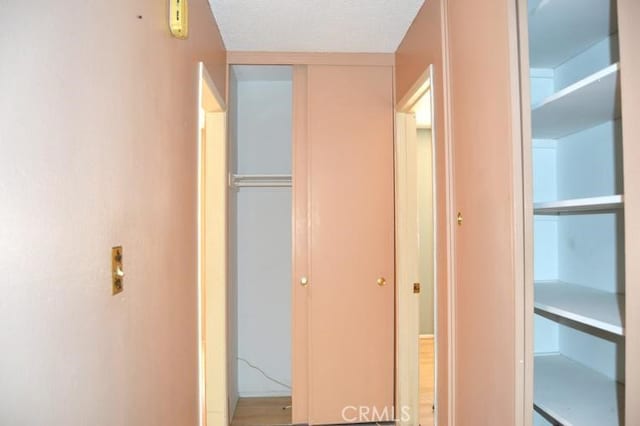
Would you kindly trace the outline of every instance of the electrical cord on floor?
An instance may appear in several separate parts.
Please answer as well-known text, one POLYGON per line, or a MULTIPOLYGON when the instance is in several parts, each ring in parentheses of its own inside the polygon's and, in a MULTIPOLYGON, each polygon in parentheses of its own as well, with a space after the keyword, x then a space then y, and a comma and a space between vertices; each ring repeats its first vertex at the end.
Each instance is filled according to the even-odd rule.
POLYGON ((247 360, 241 357, 237 357, 237 360, 244 362, 247 366, 260 372, 265 378, 288 389, 291 389, 291 386, 276 379, 270 376, 263 370, 257 366, 253 364, 247 360))

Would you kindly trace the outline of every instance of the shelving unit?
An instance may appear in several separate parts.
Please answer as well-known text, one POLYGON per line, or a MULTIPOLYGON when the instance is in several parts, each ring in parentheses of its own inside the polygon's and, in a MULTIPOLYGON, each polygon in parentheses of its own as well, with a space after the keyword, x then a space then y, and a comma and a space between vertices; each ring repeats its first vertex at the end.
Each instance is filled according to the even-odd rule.
POLYGON ((531 107, 533 161, 534 199, 544 201, 534 203, 534 322, 535 326, 534 409, 545 417, 536 417, 536 424, 576 426, 622 426, 624 414, 625 349, 624 240, 624 197, 620 122, 620 66, 618 50, 616 0, 529 0, 529 56, 531 69, 531 98, 536 100, 531 107))
POLYGON ((617 31, 617 21, 615 13, 612 13, 611 2, 599 0, 581 0, 576 8, 576 1, 559 1, 529 0, 529 28, 530 62, 532 68, 554 68, 572 58, 576 53, 584 51, 596 43, 617 31))
POLYGON ((557 139, 620 117, 620 103, 619 64, 614 64, 591 75, 552 95, 532 107, 533 138, 541 139, 557 139))
POLYGON ((607 211, 623 209, 623 195, 614 195, 612 196, 605 196, 566 200, 551 202, 538 203, 534 204, 534 214, 539 215, 555 215, 565 213, 592 213, 600 211, 607 211))
POLYGON ((621 424, 622 417, 619 403, 624 400, 624 386, 611 379, 561 355, 540 355, 535 357, 536 382, 534 392, 536 396, 535 409, 554 419, 562 425, 571 426, 608 426, 621 424))
POLYGON ((570 284, 558 281, 552 282, 536 282, 535 287, 535 310, 550 314, 618 335, 624 335, 623 319, 624 315, 624 297, 618 294, 595 290, 585 286, 570 284))

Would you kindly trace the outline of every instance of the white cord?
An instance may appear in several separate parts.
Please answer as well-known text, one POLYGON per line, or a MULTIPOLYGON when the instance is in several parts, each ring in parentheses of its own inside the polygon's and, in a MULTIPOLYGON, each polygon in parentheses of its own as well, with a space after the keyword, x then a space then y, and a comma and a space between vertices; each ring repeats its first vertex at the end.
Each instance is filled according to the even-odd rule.
POLYGON ((260 368, 256 366, 247 360, 241 357, 237 357, 238 360, 243 362, 249 366, 249 367, 254 369, 260 372, 265 378, 288 389, 291 389, 291 386, 278 380, 273 378, 260 368))

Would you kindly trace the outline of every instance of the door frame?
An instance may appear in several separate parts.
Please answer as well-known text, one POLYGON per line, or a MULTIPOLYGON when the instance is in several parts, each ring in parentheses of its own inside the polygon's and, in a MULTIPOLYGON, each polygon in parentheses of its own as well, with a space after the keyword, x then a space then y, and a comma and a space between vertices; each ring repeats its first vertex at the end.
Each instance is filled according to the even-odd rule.
POLYGON ((227 371, 227 245, 228 238, 227 223, 227 202, 228 196, 227 169, 227 109, 226 104, 203 62, 198 63, 198 103, 197 107, 198 125, 198 201, 197 233, 198 237, 198 342, 199 425, 229 424, 228 389, 227 375, 218 373, 227 371))
MULTIPOLYGON (((400 425, 417 425, 419 420, 419 370, 418 338, 419 334, 419 298, 413 298, 409 290, 413 282, 419 282, 418 269, 418 240, 417 167, 406 160, 416 156, 416 123, 410 111, 426 92, 431 92, 432 135, 433 219, 434 292, 434 406, 438 406, 439 391, 446 391, 451 405, 452 361, 453 357, 450 324, 442 324, 439 320, 439 311, 443 308, 451 315, 453 310, 450 280, 440 278, 438 272, 439 257, 449 255, 445 253, 438 253, 439 241, 451 239, 447 230, 438 230, 439 212, 451 210, 438 205, 438 191, 449 191, 448 184, 438 179, 437 151, 443 150, 448 153, 448 140, 439 136, 445 132, 437 128, 436 92, 432 86, 434 79, 434 65, 429 65, 396 106, 396 133, 395 156, 396 182, 396 272, 397 276, 396 299, 396 411, 400 425), (403 408, 408 406, 415 415, 412 423, 405 421, 403 408), (447 306, 443 307, 438 303, 440 293, 446 294, 447 306), (438 351, 441 341, 447 345, 447 351, 438 351), (441 339, 443 332, 450 335, 441 339), (439 359, 448 353, 448 359, 439 359), (445 375, 439 374, 444 366, 445 375)), ((439 166, 445 168, 445 179, 451 180, 451 166, 447 163, 439 166)), ((434 415, 434 426, 438 423, 437 409, 434 415)))
POLYGON ((521 235, 523 245, 520 251, 523 259, 521 272, 524 285, 521 287, 517 286, 516 313, 516 355, 518 360, 522 360, 522 367, 516 371, 516 418, 524 426, 532 426, 534 421, 533 411, 534 397, 534 275, 533 261, 534 249, 533 176, 531 104, 528 22, 529 22, 527 0, 515 0, 517 27, 514 31, 517 36, 517 46, 513 48, 518 52, 519 89, 514 110, 514 119, 521 121, 515 130, 520 131, 521 146, 515 145, 515 170, 521 169, 521 176, 514 174, 521 188, 515 195, 515 211, 522 215, 515 233, 521 235))

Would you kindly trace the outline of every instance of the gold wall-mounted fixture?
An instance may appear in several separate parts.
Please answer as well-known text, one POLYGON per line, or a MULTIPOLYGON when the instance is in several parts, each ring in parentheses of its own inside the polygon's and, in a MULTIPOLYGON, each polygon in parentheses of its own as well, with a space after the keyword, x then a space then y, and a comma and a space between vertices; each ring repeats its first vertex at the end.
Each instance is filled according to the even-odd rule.
POLYGON ((184 39, 188 38, 189 27, 188 16, 188 0, 169 0, 170 4, 169 17, 169 25, 171 33, 175 38, 184 39))
POLYGON ((377 284, 378 286, 382 286, 386 285, 386 279, 383 277, 381 277, 377 279, 377 284))

